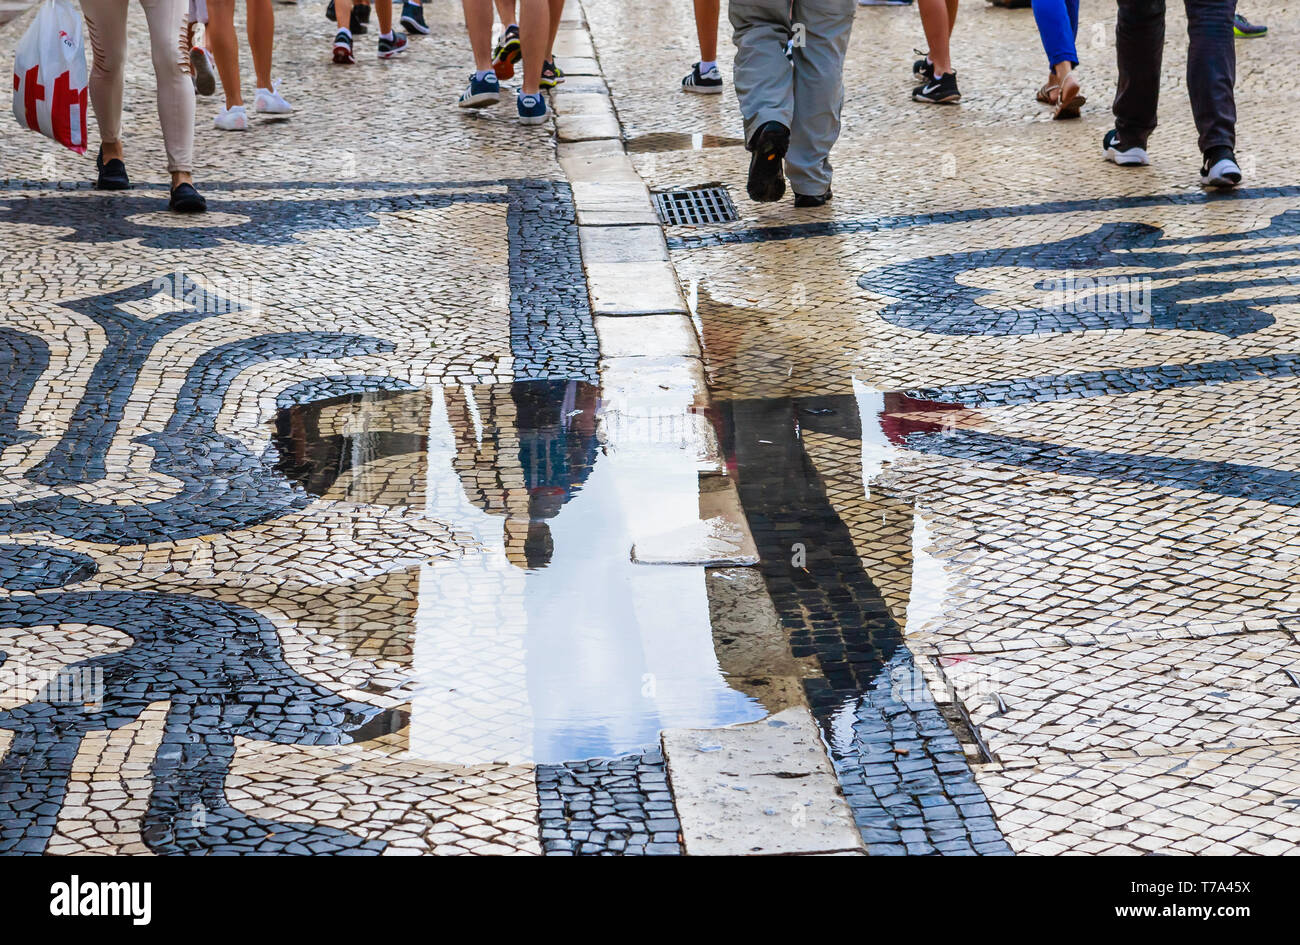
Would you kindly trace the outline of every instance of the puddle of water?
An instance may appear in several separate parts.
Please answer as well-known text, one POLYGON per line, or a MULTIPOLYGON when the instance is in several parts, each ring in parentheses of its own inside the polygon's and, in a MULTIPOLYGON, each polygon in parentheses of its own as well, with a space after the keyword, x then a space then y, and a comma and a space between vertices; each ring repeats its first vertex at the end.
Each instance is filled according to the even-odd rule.
MULTIPOLYGON (((908 433, 940 431, 964 409, 960 405, 919 400, 900 393, 877 391, 854 377, 853 390, 861 425, 860 433, 863 489, 867 500, 872 501, 872 485, 897 458, 908 433)), ((906 632, 913 635, 941 621, 950 589, 951 578, 943 560, 930 551, 934 541, 931 522, 913 507, 910 543, 911 573, 907 596, 905 623, 906 632)))
POLYGON ((633 137, 626 142, 627 151, 633 153, 651 153, 731 147, 744 147, 744 139, 697 133, 660 132, 633 137))
MULTIPOLYGON (((557 762, 622 754, 655 742, 663 728, 719 726, 764 717, 760 704, 727 685, 714 655, 703 567, 638 565, 629 558, 634 535, 667 483, 675 493, 694 488, 696 470, 682 450, 635 450, 607 455, 598 443, 600 393, 589 383, 537 381, 501 386, 406 392, 372 392, 291 409, 280 416, 281 469, 317 494, 419 508, 432 519, 449 524, 469 549, 462 557, 434 560, 419 567, 411 690, 409 749, 414 756, 444 763, 557 762)), ((690 490, 683 500, 698 520, 697 501, 690 490)))

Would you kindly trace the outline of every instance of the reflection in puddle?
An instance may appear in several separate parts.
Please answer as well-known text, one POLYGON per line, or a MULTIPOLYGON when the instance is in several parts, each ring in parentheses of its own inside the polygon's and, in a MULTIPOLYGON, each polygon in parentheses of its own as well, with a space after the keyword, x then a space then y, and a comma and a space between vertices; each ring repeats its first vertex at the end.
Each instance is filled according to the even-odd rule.
POLYGON ((634 456, 604 455, 597 440, 599 390, 581 381, 540 381, 433 391, 380 391, 337 398, 283 411, 277 426, 281 470, 315 494, 344 501, 421 508, 431 518, 450 525, 467 549, 461 557, 431 561, 418 570, 409 750, 417 757, 445 763, 554 762, 620 754, 654 743, 664 727, 714 727, 763 717, 758 703, 726 685, 713 650, 703 568, 690 566, 649 566, 631 562, 632 522, 644 517, 648 489, 683 472, 693 482, 697 472, 682 451, 637 451, 634 456), (666 468, 646 468, 647 459, 657 454, 666 468))

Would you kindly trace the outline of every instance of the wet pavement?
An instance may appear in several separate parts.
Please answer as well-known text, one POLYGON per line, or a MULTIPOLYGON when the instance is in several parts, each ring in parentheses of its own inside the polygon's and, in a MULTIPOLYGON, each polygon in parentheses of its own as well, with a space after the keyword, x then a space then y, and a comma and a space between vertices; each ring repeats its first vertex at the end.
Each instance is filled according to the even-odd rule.
MULTIPOLYGON (((1083 2, 1085 118, 1054 123, 1034 100, 1041 55, 1029 10, 963 8, 954 51, 966 98, 958 109, 927 108, 908 101, 916 12, 883 6, 858 10, 832 205, 811 211, 747 202, 735 96, 683 96, 676 83, 692 62, 690 4, 570 3, 557 51, 570 79, 555 95, 556 121, 519 129, 508 106, 471 116, 449 107, 470 59, 458 10, 428 4, 432 32, 399 61, 330 68, 320 4, 277 5, 277 63, 298 113, 234 136, 210 129, 215 101, 200 99, 197 174, 213 212, 182 221, 167 214, 143 27, 132 34, 127 151, 136 190, 105 196, 87 188, 91 165, 10 126, 0 132, 0 262, 7 305, 0 341, 0 852, 172 854, 736 854, 1285 853, 1300 843, 1296 539, 1297 229, 1288 132, 1262 128, 1265 65, 1300 17, 1270 10, 1271 38, 1239 49, 1240 145, 1250 187, 1226 198, 1201 193, 1189 111, 1176 86, 1185 32, 1172 12, 1163 119, 1150 169, 1117 170, 1098 154, 1113 82, 1113 6, 1083 2), (727 188, 739 219, 659 228, 647 189, 727 188)), ((27 18, 0 27, 0 52, 10 54, 27 18)))

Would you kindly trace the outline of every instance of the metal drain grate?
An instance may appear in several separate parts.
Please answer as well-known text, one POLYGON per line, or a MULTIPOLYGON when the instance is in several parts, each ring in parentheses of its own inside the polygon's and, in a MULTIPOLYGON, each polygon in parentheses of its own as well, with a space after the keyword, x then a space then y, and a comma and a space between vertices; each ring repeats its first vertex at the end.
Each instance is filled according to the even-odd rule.
POLYGON ((724 185, 716 182, 698 187, 656 192, 652 194, 655 208, 661 222, 668 225, 691 225, 727 223, 739 220, 739 215, 724 185))

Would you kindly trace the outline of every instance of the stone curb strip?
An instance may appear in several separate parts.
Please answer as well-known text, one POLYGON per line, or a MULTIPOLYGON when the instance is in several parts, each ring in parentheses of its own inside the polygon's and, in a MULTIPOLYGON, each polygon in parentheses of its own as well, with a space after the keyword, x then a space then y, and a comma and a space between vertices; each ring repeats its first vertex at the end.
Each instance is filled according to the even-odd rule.
MULTIPOLYGON (((622 144, 621 127, 583 18, 562 22, 556 45, 557 62, 569 78, 554 91, 559 161, 571 184, 590 299, 598 337, 607 447, 615 451, 688 452, 698 499, 698 520, 685 524, 669 515, 675 527, 635 536, 632 559, 647 564, 715 567, 756 564, 759 556, 709 418, 711 404, 700 343, 648 191, 622 144)), ((758 722, 717 730, 668 730, 661 738, 687 855, 865 855, 864 845, 821 740, 819 727, 806 706, 798 705, 758 722)))
POLYGON ((709 418, 710 402, 697 333, 681 291, 649 193, 624 148, 620 126, 584 18, 562 20, 555 47, 556 60, 567 79, 551 93, 556 115, 559 162, 571 185, 579 229, 581 252, 602 359, 600 365, 608 447, 615 450, 654 450, 661 454, 686 451, 700 477, 698 519, 667 522, 664 530, 635 536, 632 558, 641 563, 716 566, 757 564, 757 552, 709 418))

